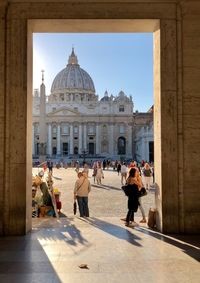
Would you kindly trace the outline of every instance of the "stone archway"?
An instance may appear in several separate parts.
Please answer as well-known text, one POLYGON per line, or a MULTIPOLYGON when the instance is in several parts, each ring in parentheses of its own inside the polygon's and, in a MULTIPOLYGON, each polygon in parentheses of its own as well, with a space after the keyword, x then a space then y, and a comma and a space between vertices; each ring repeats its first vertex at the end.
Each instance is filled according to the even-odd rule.
POLYGON ((181 112, 182 98, 181 86, 178 91, 177 81, 181 81, 180 69, 181 65, 181 37, 180 16, 177 12, 177 3, 166 3, 151 1, 144 3, 131 2, 117 3, 106 2, 102 3, 74 3, 51 1, 46 5, 45 1, 36 3, 31 1, 25 2, 12 2, 6 1, 0 6, 2 18, 0 27, 3 40, 0 42, 1 66, 1 79, 0 86, 2 102, 1 109, 1 130, 3 134, 0 147, 3 151, 1 161, 1 182, 0 186, 3 190, 0 200, 2 210, 0 231, 0 235, 23 234, 31 229, 31 211, 29 207, 31 196, 29 189, 31 185, 31 147, 32 79, 32 33, 37 31, 44 32, 72 31, 115 32, 154 32, 154 85, 155 101, 154 105, 155 113, 154 125, 155 133, 155 158, 156 170, 155 175, 157 186, 157 204, 158 210, 157 221, 159 229, 164 232, 194 231, 188 217, 185 221, 185 216, 183 193, 183 163, 182 159, 183 153, 183 139, 181 134, 182 124, 182 116, 181 112), (178 178, 169 178, 171 172, 178 178), (15 197, 20 192, 21 196, 15 197))

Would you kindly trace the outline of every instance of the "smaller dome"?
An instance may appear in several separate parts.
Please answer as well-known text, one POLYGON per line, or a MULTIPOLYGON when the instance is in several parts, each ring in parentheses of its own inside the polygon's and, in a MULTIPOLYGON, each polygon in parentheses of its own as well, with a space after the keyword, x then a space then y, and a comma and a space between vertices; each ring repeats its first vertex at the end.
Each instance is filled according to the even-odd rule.
POLYGON ((110 101, 110 98, 107 96, 105 96, 102 98, 101 99, 100 101, 104 102, 103 101, 105 102, 110 101))
POLYGON ((128 102, 131 101, 126 95, 123 91, 120 91, 118 95, 118 97, 117 95, 115 99, 116 103, 118 101, 128 102))
POLYGON ((110 99, 108 95, 108 91, 106 90, 104 94, 104 95, 103 99, 102 97, 100 101, 104 101, 105 102, 110 101, 110 99))
POLYGON ((120 91, 118 95, 120 98, 120 96, 123 97, 125 96, 125 93, 122 91, 120 91))

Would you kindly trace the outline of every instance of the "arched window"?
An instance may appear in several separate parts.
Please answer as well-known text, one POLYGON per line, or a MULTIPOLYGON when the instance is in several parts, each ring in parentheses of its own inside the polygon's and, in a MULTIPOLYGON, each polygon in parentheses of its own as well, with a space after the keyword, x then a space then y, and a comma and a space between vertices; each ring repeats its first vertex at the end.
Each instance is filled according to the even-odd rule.
POLYGON ((119 155, 123 155, 126 154, 126 139, 123 137, 119 137, 118 140, 118 153, 119 155))
POLYGON ((124 125, 122 123, 119 127, 119 130, 120 134, 124 134, 125 130, 124 125))

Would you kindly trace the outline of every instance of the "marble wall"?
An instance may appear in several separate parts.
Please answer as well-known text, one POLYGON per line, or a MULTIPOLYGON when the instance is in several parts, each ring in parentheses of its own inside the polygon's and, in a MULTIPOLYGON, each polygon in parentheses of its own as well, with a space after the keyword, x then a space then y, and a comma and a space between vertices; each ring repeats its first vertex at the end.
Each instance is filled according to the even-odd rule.
MULTIPOLYGON (((30 207, 31 200, 28 188, 31 184, 31 126, 32 122, 29 113, 32 97, 30 90, 30 71, 27 66, 27 59, 30 59, 31 37, 28 31, 27 20, 32 19, 49 19, 108 19, 160 19, 160 31, 155 29, 155 43, 160 44, 160 48, 155 46, 155 53, 161 56, 155 58, 154 80, 155 100, 155 151, 156 179, 158 190, 158 221, 161 232, 173 232, 196 233, 200 231, 200 196, 199 192, 200 176, 200 165, 199 161, 200 151, 200 97, 199 93, 200 87, 200 40, 199 36, 200 30, 200 1, 181 1, 177 0, 165 1, 161 0, 125 1, 115 0, 98 2, 94 0, 89 3, 84 1, 77 2, 64 0, 60 2, 53 0, 49 1, 13 0, 3 0, 0 4, 0 85, 0 189, 0 235, 25 234, 31 228, 30 207), (27 38, 29 47, 27 51, 27 38)), ((45 27, 45 23, 41 28, 51 31, 56 27, 51 27, 49 22, 45 27)), ((103 31, 108 31, 109 25, 101 25, 103 31)), ((95 25, 91 25, 91 29, 95 29, 95 25)), ((142 32, 142 23, 139 28, 142 32)))

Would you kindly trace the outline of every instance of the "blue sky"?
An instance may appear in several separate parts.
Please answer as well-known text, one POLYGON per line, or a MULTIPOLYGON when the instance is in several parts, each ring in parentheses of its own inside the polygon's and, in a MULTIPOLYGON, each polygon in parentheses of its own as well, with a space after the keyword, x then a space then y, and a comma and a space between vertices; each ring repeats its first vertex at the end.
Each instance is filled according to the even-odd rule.
POLYGON ((102 97, 105 91, 116 96, 122 89, 127 96, 132 95, 134 104, 134 111, 146 112, 153 104, 153 33, 33 33, 33 88, 39 88, 41 81, 41 70, 45 69, 45 76, 46 94, 49 95, 52 82, 57 73, 63 69, 66 65, 73 46, 78 59, 80 67, 87 71, 93 80, 97 94, 102 97))

